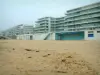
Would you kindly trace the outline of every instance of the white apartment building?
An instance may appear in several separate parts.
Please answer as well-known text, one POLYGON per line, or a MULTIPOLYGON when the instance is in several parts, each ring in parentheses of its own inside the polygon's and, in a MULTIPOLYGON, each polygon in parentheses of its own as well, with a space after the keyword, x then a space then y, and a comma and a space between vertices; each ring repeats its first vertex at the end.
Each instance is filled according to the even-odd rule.
POLYGON ((92 30, 96 30, 100 29, 100 2, 96 3, 95 3, 81 7, 75 9, 69 10, 66 12, 65 21, 65 26, 64 24, 65 28, 64 30, 67 31, 77 31, 92 30))
POLYGON ((46 17, 38 19, 38 21, 36 21, 36 27, 34 28, 34 32, 37 33, 44 33, 51 32, 64 31, 64 19, 66 18, 62 17, 58 18, 49 17, 46 17))
POLYGON ((37 33, 46 33, 50 31, 53 32, 68 31, 77 31, 92 30, 96 30, 100 29, 100 2, 96 2, 98 3, 95 3, 88 5, 73 9, 67 11, 64 17, 55 18, 51 17, 46 17, 38 19, 38 21, 36 21, 36 26, 34 32, 37 33))
POLYGON ((22 25, 18 25, 6 30, 2 32, 2 35, 5 36, 12 38, 16 38, 16 35, 27 34, 33 34, 33 26, 26 25, 20 24, 22 25))

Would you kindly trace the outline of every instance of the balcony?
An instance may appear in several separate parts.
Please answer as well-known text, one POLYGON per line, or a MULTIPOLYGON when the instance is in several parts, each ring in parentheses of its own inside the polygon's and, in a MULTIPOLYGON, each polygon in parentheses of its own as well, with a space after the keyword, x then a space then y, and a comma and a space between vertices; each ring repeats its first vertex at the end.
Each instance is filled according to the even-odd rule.
POLYGON ((56 28, 57 30, 60 29, 65 29, 63 28, 56 28))
POLYGON ((88 18, 92 19, 90 18, 100 17, 100 13, 96 14, 93 14, 85 15, 78 17, 72 18, 68 18, 64 21, 66 22, 71 21, 78 21, 79 20, 90 19, 88 18))
POLYGON ((69 22, 65 25, 73 25, 84 24, 93 23, 100 22, 100 20, 98 19, 86 19, 78 21, 69 22))
POLYGON ((55 25, 56 23, 57 22, 53 22, 52 24, 52 22, 49 24, 55 25))
POLYGON ((56 24, 63 24, 65 22, 63 21, 58 21, 60 22, 56 22, 56 24))
POLYGON ((56 25, 56 27, 64 27, 64 25, 56 25))
POLYGON ((82 27, 77 27, 67 28, 64 30, 72 30, 77 29, 75 30, 79 29, 77 30, 84 29, 95 28, 100 28, 100 26, 87 26, 89 27, 84 26, 82 27))
POLYGON ((36 23, 40 23, 40 24, 44 23, 48 23, 50 21, 46 20, 41 20, 43 21, 36 21, 36 23))
MULTIPOLYGON (((74 14, 68 14, 67 17, 69 18, 73 17, 80 16, 88 14, 100 13, 100 9, 93 11, 87 11, 89 12, 85 11, 87 12, 82 12, 77 14, 73 13, 74 14)), ((99 14, 99 16, 100 16, 100 15, 99 14)))
POLYGON ((40 25, 40 27, 45 27, 49 25, 47 25, 43 24, 45 25, 40 25))
POLYGON ((74 23, 75 25, 78 24, 90 23, 96 22, 100 22, 99 18, 98 20, 91 20, 79 22, 74 23))
POLYGON ((86 6, 82 7, 81 7, 67 11, 68 14, 69 12, 69 14, 81 11, 87 10, 99 7, 100 6, 100 2, 98 2, 98 3, 86 6))

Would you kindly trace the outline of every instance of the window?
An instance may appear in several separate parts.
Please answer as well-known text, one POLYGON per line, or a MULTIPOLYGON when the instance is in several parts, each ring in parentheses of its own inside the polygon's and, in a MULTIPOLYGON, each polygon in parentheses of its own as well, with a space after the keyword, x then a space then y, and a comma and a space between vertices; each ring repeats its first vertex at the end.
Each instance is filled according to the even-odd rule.
POLYGON ((94 34, 88 34, 88 37, 94 37, 94 34))
POLYGON ((100 33, 100 31, 97 31, 97 33, 100 33))
POLYGON ((88 31, 88 33, 93 33, 93 31, 88 31))

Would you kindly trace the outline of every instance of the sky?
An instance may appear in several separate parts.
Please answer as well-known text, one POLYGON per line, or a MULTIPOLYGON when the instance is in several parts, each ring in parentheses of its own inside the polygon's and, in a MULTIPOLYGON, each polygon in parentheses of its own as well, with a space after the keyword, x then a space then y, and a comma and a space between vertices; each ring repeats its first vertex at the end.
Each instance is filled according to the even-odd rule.
POLYGON ((35 24, 35 20, 36 21, 40 18, 48 16, 53 17, 59 17, 64 16, 66 11, 72 9, 83 6, 87 5, 92 3, 99 2, 100 0, 0 0, 0 31, 3 30, 7 29, 9 28, 20 24, 33 25, 35 24))

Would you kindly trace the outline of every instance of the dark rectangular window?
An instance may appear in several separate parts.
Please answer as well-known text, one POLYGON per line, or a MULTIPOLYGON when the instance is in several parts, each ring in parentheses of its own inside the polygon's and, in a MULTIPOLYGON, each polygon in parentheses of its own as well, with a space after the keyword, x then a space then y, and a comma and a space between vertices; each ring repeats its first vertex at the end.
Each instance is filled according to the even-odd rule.
POLYGON ((100 31, 97 31, 97 33, 100 33, 100 31))
POLYGON ((94 34, 88 34, 88 37, 94 37, 94 34))
POLYGON ((93 33, 93 31, 88 31, 88 33, 93 33))

